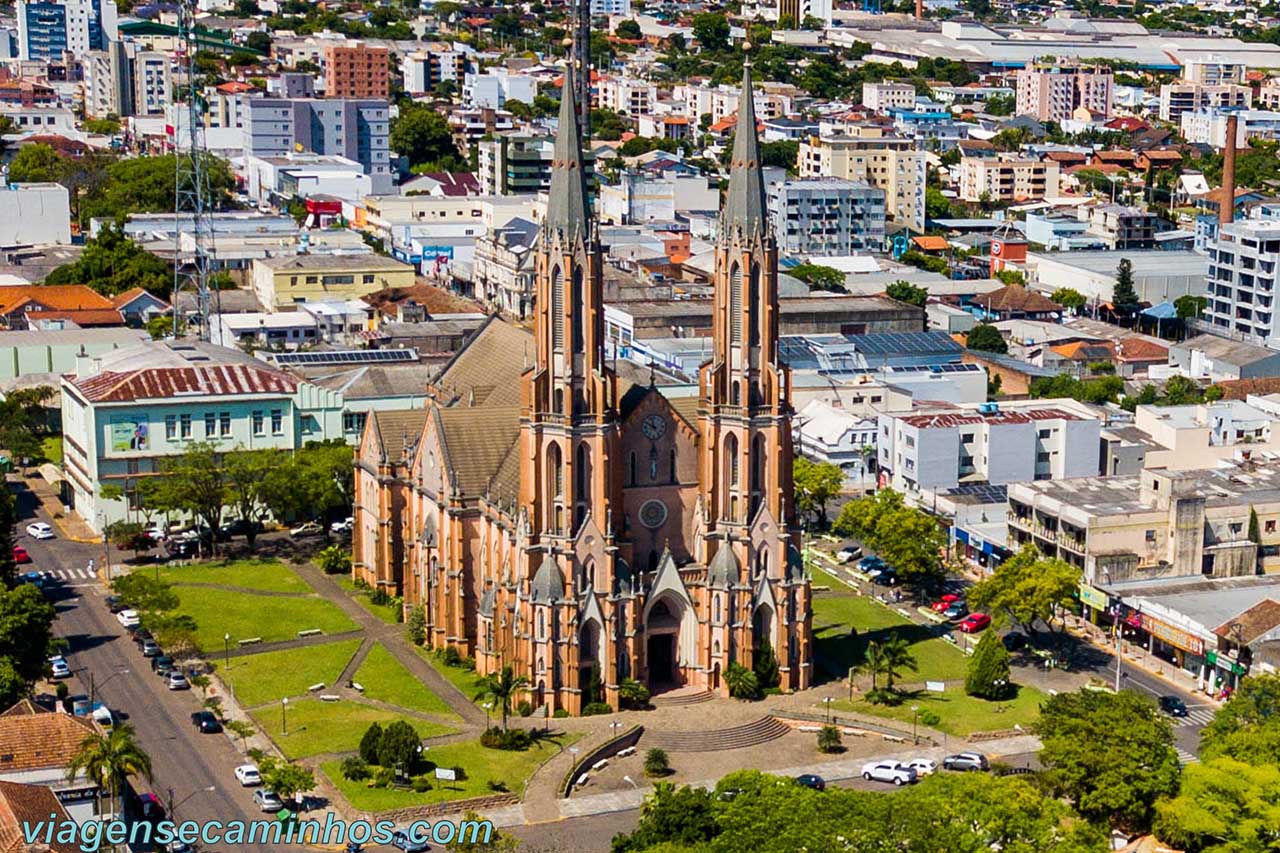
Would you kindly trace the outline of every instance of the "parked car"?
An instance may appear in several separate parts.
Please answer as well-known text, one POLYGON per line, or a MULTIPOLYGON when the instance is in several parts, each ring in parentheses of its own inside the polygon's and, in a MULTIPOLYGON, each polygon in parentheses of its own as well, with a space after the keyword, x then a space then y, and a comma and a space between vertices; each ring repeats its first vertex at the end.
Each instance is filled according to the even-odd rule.
POLYGON ((1173 695, 1165 695, 1159 697, 1158 702, 1160 710, 1170 716, 1179 718, 1188 716, 1188 710, 1182 699, 1173 695))
POLYGON ((178 670, 174 669, 169 672, 167 676, 167 686, 170 691, 186 690, 190 689, 190 684, 185 675, 178 670))
POLYGON ((798 785, 815 790, 820 791, 825 791, 825 781, 822 777, 815 774, 803 774, 795 778, 798 785))
POLYGON ((861 549, 855 546, 852 546, 843 548, 837 553, 836 558, 838 562, 843 564, 851 562, 860 557, 862 553, 861 549))
POLYGON ((185 559, 197 555, 199 550, 199 542, 195 540, 170 540, 166 546, 166 550, 170 558, 174 558, 185 559))
POLYGON ((266 812, 278 812, 284 808, 284 804, 276 794, 269 790, 260 788, 254 792, 253 800, 260 810, 266 812))
POLYGON ((259 770, 254 764, 246 764, 235 767, 234 774, 238 782, 245 787, 253 787, 261 784, 261 778, 259 770))
POLYGON ((916 771, 917 777, 921 777, 931 775, 937 771, 937 762, 932 759, 926 758, 916 758, 905 763, 905 766, 912 768, 916 771))
POLYGON ((48 523, 40 522, 35 522, 27 525, 26 530, 27 534, 38 540, 50 540, 55 538, 53 529, 48 523))
POLYGON ((973 752, 964 752, 947 756, 943 760, 942 765, 945 769, 959 771, 984 771, 989 769, 989 761, 985 755, 973 752))
POLYGON ((33 585, 42 590, 48 586, 49 580, 46 574, 38 571, 29 571, 22 574, 19 578, 19 583, 28 583, 33 585))
POLYGON ((132 628, 137 628, 140 624, 140 619, 136 611, 132 609, 125 609, 116 614, 116 617, 121 626, 127 629, 132 628))
POLYGON ((956 621, 962 619, 968 615, 969 611, 966 602, 962 600, 957 600, 952 602, 941 612, 944 617, 951 621, 956 621))
POLYGON ((1005 649, 1011 652, 1018 651, 1026 647, 1027 643, 1027 639, 1026 635, 1020 632, 1013 631, 1008 633, 1001 639, 1005 649))
POLYGON ((155 822, 162 820, 165 815, 165 810, 159 799, 154 793, 148 792, 144 792, 138 796, 139 804, 139 811, 144 820, 155 822))
POLYGON ((422 853, 431 849, 424 836, 424 832, 420 829, 415 834, 416 838, 411 836, 407 830, 397 830, 392 834, 391 846, 406 853, 422 853))
POLYGON ((349 516, 343 520, 333 522, 330 526, 331 533, 338 534, 350 532, 353 528, 354 524, 354 518, 349 516))
POLYGON ((957 602, 963 602, 963 597, 957 594, 945 594, 931 605, 931 609, 935 612, 941 613, 947 610, 957 602))
POLYGON ((895 760, 883 760, 876 762, 871 762, 863 765, 861 773, 863 779, 891 783, 898 786, 917 782, 917 774, 916 770, 895 760))
POLYGON ((108 595, 104 600, 109 612, 113 614, 117 614, 127 608, 120 597, 115 595, 108 595))
POLYGON ((60 679, 69 677, 71 673, 70 668, 68 664, 62 656, 54 656, 49 658, 50 672, 51 679, 60 679))
POLYGON ((105 729, 109 729, 114 726, 115 720, 110 709, 103 705, 99 704, 90 713, 91 718, 105 729))
POLYGON ((869 572, 873 569, 884 566, 884 562, 880 557, 873 555, 869 555, 861 558, 856 565, 858 569, 865 572, 869 572))
POLYGON ((141 644, 140 651, 143 656, 149 658, 159 656, 162 652, 158 643, 153 639, 146 639, 141 644))
POLYGON ((158 676, 167 677, 174 667, 174 663, 171 657, 164 655, 152 658, 152 669, 158 676))
POLYGON ((191 714, 191 721, 197 728, 199 732, 207 734, 218 733, 222 731, 222 725, 216 716, 210 711, 206 710, 202 710, 191 714))
POLYGON ((20 564, 28 564, 32 562, 32 559, 26 549, 20 546, 14 546, 12 549, 13 558, 15 563, 20 564))
POLYGON ((256 534, 261 533, 264 528, 261 522, 237 518, 230 521, 222 525, 219 530, 220 536, 225 539, 234 536, 240 536, 247 535, 251 532, 256 534))
POLYGON ((324 532, 321 525, 313 521, 307 521, 293 528, 289 531, 291 536, 319 535, 324 532))
POLYGON ((991 618, 987 614, 981 613, 973 613, 966 617, 959 625, 959 630, 965 633, 978 633, 987 628, 991 623, 991 618))
POLYGON ((160 522, 153 522, 150 526, 146 527, 143 532, 153 541, 158 543, 168 538, 169 532, 168 528, 160 522))
POLYGON ((140 649, 146 641, 154 639, 152 634, 144 628, 139 627, 131 631, 131 635, 133 640, 140 649))

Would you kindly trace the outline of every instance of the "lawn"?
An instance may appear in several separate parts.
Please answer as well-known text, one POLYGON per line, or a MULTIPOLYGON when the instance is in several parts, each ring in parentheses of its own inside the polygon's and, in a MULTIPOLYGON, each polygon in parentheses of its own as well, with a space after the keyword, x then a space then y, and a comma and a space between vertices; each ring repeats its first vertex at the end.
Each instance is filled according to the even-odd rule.
POLYGON ((934 635, 930 628, 912 623, 891 609, 867 597, 842 591, 848 588, 837 581, 832 581, 833 592, 814 592, 812 605, 815 646, 820 665, 834 677, 845 677, 850 667, 861 663, 868 643, 896 636, 905 637, 918 664, 918 671, 901 673, 900 680, 911 682, 962 679, 965 675, 967 658, 959 649, 934 635), (856 629, 856 636, 850 636, 850 629, 856 629))
POLYGON ((491 781, 504 783, 510 792, 520 795, 529 779, 540 765, 577 740, 580 734, 566 734, 557 738, 558 744, 545 741, 526 751, 493 750, 482 747, 478 741, 467 741, 432 747, 424 753, 427 760, 439 766, 464 768, 466 778, 453 782, 433 781, 433 789, 423 793, 395 789, 369 788, 365 781, 355 782, 345 780, 340 771, 340 760, 323 764, 321 769, 356 810, 373 812, 488 795, 494 793, 487 783, 491 781))
POLYGON ((308 688, 320 682, 331 687, 360 645, 360 640, 355 639, 299 648, 265 652, 231 659, 229 670, 224 667, 222 659, 212 655, 216 667, 225 681, 230 681, 237 701, 244 707, 253 707, 270 702, 276 702, 283 697, 294 697, 306 694, 308 688))
POLYGON ((375 644, 353 678, 364 688, 364 695, 370 698, 395 705, 406 709, 449 716, 456 716, 445 701, 432 692, 412 675, 384 646, 375 644))
POLYGON ((290 702, 286 710, 288 734, 283 734, 282 705, 257 709, 252 716, 288 758, 293 759, 328 753, 355 752, 367 727, 376 722, 385 725, 399 719, 409 722, 423 739, 452 733, 456 730, 446 726, 399 714, 355 701, 323 702, 317 699, 304 699, 290 702))
POLYGON ((41 456, 49 462, 60 467, 63 461, 63 439, 61 435, 44 437, 41 442, 41 456))
POLYGON ((317 629, 328 635, 357 629, 356 625, 336 606, 318 597, 286 597, 192 587, 177 587, 181 603, 177 613, 190 615, 196 623, 196 645, 214 658, 223 648, 223 634, 230 634, 232 645, 242 639, 259 638, 266 642, 294 639, 299 631, 317 629))
POLYGON ((349 576, 343 576, 338 579, 339 585, 350 594, 367 611, 382 621, 388 624, 395 624, 401 621, 400 616, 401 609, 399 605, 378 605, 373 603, 370 598, 370 590, 358 588, 349 576))
POLYGON ((479 688, 478 684, 479 678, 474 670, 447 666, 429 649, 418 647, 416 649, 422 657, 428 661, 443 677, 455 686, 470 701, 474 701, 479 688))
POLYGON ((895 706, 875 705, 860 699, 835 701, 832 708, 889 718, 911 726, 915 715, 911 707, 917 706, 922 714, 928 711, 938 715, 941 721, 932 727, 954 736, 967 736, 975 732, 1011 729, 1018 725, 1025 729, 1038 720, 1040 704, 1048 698, 1046 694, 1032 687, 1018 686, 1016 696, 1005 701, 991 702, 966 695, 962 688, 951 688, 942 694, 921 692, 905 696, 901 704, 895 706))
POLYGON ((185 566, 167 566, 160 569, 161 578, 177 585, 188 583, 217 584, 259 591, 309 594, 312 590, 292 569, 282 562, 267 559, 202 563, 185 566))

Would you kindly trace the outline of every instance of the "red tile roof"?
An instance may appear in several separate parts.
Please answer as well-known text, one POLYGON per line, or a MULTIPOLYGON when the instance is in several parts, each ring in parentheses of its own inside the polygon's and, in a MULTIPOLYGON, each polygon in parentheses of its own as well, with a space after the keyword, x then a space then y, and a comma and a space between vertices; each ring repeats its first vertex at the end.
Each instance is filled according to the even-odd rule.
POLYGON ((266 394, 275 395, 291 394, 297 389, 297 380, 289 374, 267 368, 243 364, 226 364, 195 367, 147 368, 124 372, 106 371, 84 379, 75 379, 73 384, 89 402, 126 402, 138 400, 170 398, 179 395, 235 396, 266 394))
POLYGON ((117 326, 125 324, 119 309, 113 308, 109 309, 63 310, 46 311, 42 310, 28 310, 25 315, 29 323, 35 323, 39 321, 59 320, 72 322, 83 328, 117 326))
POLYGON ((31 826, 43 821, 59 823, 70 818, 55 793, 47 786, 0 781, 0 853, 29 853, 34 850, 49 850, 53 853, 79 853, 80 845, 63 843, 53 839, 48 845, 27 845, 22 825, 31 826))
POLYGON ((90 720, 62 713, 37 713, 26 715, 0 717, 0 774, 6 775, 33 770, 65 768, 73 759, 85 739, 99 731, 90 720))
POLYGON ((991 311, 1004 312, 1039 313, 1062 311, 1061 306, 1039 293, 1018 285, 1008 285, 997 290, 974 298, 973 302, 991 311))
POLYGON ((50 310, 91 310, 110 309, 114 307, 112 300, 101 295, 84 285, 17 285, 0 287, 0 315, 7 315, 26 305, 31 310, 31 303, 50 310))
POLYGON ((1122 362, 1143 361, 1162 362, 1167 360, 1169 348, 1140 336, 1135 335, 1121 339, 1117 348, 1117 359, 1122 362))
POLYGON ((920 249, 924 251, 945 251, 950 247, 948 242, 944 237, 933 235, 912 237, 912 242, 920 249))
POLYGON ((1001 410, 991 414, 985 414, 974 411, 957 411, 932 414, 911 415, 900 418, 902 422, 919 429, 943 428, 984 423, 1002 424, 1027 423, 1044 420, 1079 420, 1079 416, 1062 409, 1050 408, 1010 411, 1001 410))

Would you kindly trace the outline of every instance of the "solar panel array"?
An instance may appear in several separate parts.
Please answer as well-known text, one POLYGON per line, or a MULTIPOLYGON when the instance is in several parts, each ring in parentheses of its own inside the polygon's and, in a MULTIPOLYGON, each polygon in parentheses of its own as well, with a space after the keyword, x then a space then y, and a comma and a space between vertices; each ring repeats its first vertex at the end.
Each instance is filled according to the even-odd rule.
POLYGON ((860 335, 845 336, 862 353, 882 355, 908 355, 914 353, 925 353, 958 351, 962 348, 943 332, 880 332, 860 335))
POLYGON ((993 485, 981 483, 959 485, 946 491, 945 494, 954 495, 974 496, 982 499, 984 503, 1005 503, 1007 499, 1007 486, 1001 485, 993 485))
POLYGON ((271 355, 272 360, 279 366, 285 366, 366 364, 409 363, 418 362, 418 354, 416 348, 401 348, 403 349, 330 351, 279 353, 271 355))

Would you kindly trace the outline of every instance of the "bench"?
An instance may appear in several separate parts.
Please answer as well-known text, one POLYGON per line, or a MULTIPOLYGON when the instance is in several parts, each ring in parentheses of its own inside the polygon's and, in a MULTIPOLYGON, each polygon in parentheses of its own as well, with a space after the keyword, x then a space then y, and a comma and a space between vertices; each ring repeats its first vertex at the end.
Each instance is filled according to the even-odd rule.
POLYGON ((575 784, 576 787, 581 788, 585 786, 588 782, 589 778, 589 774, 583 774, 575 784))
POLYGON ((804 726, 799 726, 797 730, 801 732, 816 732, 821 731, 821 726, 806 725, 804 726))
POLYGON ((349 684, 351 688, 360 693, 364 693, 364 688, 362 684, 353 681, 349 684))
POLYGON ((902 736, 887 734, 882 734, 883 740, 895 743, 905 743, 906 738, 902 736))
POLYGON ((628 747, 618 752, 616 757, 627 757, 636 753, 636 747, 632 746, 633 747, 628 747))
POLYGON ((603 759, 593 764, 591 770, 601 770, 607 767, 609 763, 609 759, 603 759))
POLYGON ((854 728, 843 728, 841 730, 844 735, 859 737, 865 737, 868 733, 867 731, 854 728))
POLYGON ((314 629, 307 629, 298 631, 297 636, 301 638, 304 637, 318 636, 322 634, 322 630, 313 628, 314 629))
POLYGON ((326 685, 323 683, 318 683, 310 686, 307 689, 308 692, 313 692, 324 689, 326 685))
POLYGON ((262 643, 262 637, 255 637, 251 638, 243 639, 238 641, 238 645, 243 646, 262 643))
POLYGON ((337 702, 341 700, 341 697, 335 694, 324 694, 319 697, 322 702, 337 702))

